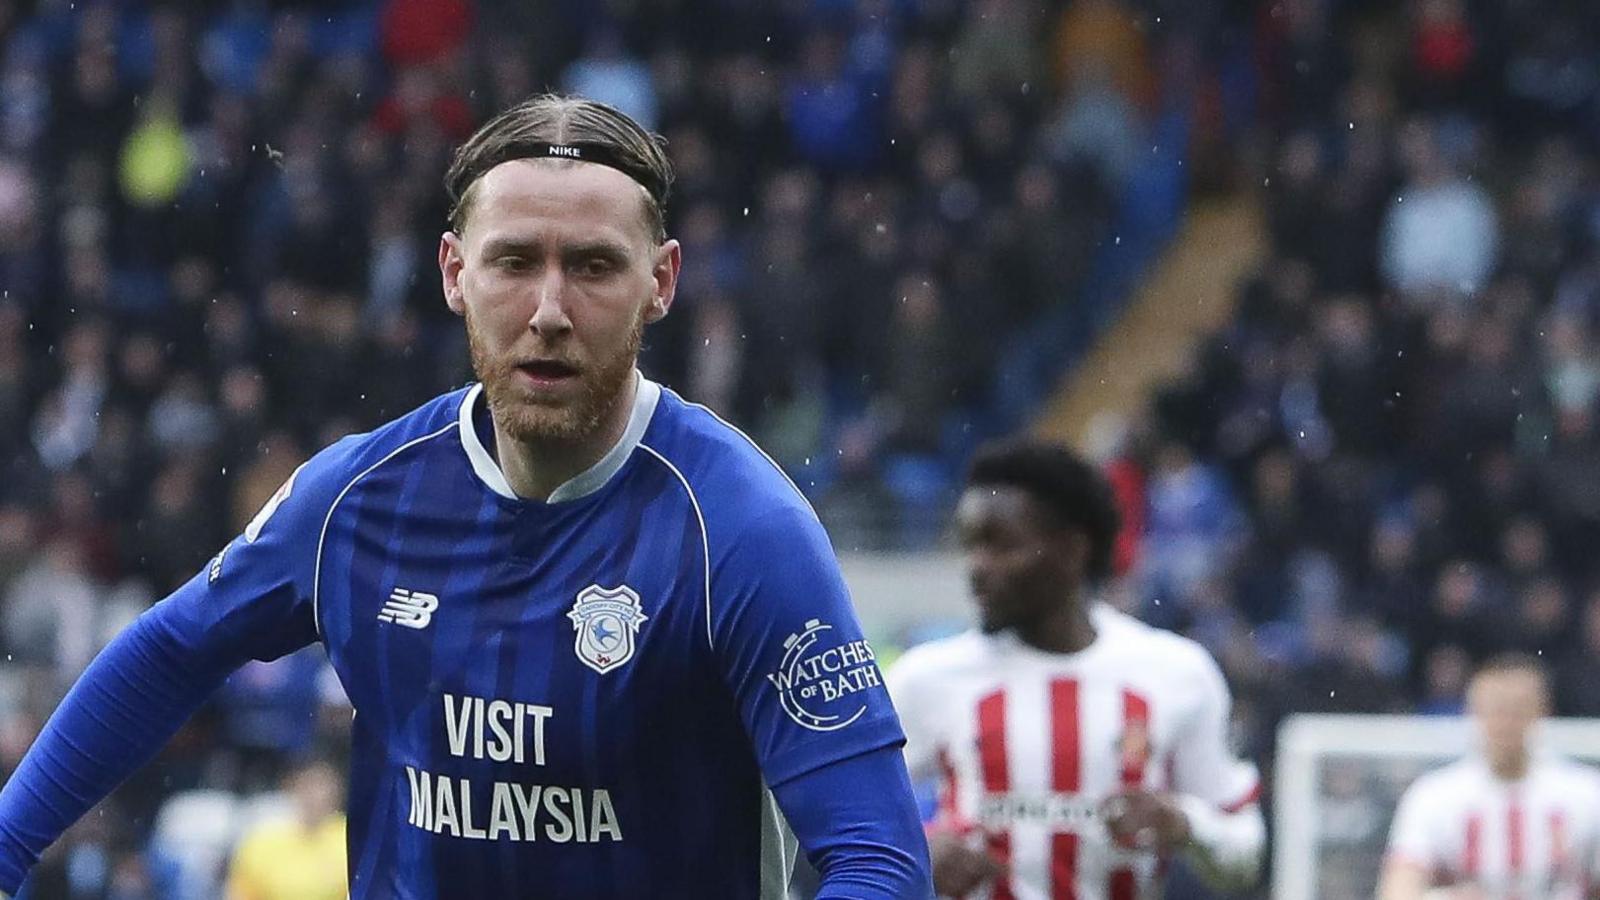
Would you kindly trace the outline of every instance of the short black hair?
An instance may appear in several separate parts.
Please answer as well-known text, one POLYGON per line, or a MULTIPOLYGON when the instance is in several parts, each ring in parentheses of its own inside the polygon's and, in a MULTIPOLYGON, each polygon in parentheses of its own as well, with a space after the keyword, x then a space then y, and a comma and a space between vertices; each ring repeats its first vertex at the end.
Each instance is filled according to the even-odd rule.
POLYGON ((981 447, 971 462, 967 478, 968 486, 1009 486, 1025 491, 1046 509, 1058 527, 1081 530, 1089 540, 1088 575, 1095 580, 1102 580, 1111 574, 1114 544, 1121 527, 1121 517, 1109 484, 1094 467, 1064 446, 1032 440, 1008 440, 981 447))

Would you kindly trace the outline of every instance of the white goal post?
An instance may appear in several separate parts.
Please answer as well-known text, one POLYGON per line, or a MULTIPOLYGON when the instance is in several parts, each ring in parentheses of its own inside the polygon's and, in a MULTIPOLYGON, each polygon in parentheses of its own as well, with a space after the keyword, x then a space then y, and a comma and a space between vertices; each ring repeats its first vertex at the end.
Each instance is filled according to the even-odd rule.
MULTIPOLYGON (((1416 776, 1462 755, 1474 740, 1469 723, 1460 717, 1369 715, 1293 715, 1279 728, 1273 789, 1274 837, 1273 900, 1369 900, 1374 893, 1390 822, 1400 794, 1416 776)), ((1578 761, 1600 764, 1600 719, 1552 719, 1540 725, 1538 745, 1578 761)))

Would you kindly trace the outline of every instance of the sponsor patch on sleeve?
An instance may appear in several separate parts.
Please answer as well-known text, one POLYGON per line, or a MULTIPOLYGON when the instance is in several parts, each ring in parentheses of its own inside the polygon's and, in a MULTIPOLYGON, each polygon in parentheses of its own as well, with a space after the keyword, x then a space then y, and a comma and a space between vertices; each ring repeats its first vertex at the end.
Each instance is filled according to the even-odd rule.
POLYGON ((845 728, 863 716, 868 708, 866 691, 883 689, 881 676, 873 650, 865 639, 840 641, 831 626, 814 618, 806 623, 803 631, 788 636, 784 643, 785 652, 778 670, 766 676, 778 694, 781 707, 796 724, 813 731, 828 732, 845 728))

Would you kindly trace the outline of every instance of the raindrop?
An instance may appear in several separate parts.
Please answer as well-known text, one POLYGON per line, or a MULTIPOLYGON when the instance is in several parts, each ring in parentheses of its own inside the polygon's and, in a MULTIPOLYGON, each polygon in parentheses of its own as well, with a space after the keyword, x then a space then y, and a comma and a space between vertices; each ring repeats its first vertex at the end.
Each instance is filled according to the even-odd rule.
POLYGON ((750 208, 746 206, 743 209, 743 215, 747 217, 750 212, 750 208))
POLYGON ((1348 124, 1348 129, 1353 131, 1354 127, 1354 123, 1355 122, 1351 121, 1348 124))
POLYGON ((1114 239, 1114 245, 1120 246, 1122 238, 1118 234, 1114 239))

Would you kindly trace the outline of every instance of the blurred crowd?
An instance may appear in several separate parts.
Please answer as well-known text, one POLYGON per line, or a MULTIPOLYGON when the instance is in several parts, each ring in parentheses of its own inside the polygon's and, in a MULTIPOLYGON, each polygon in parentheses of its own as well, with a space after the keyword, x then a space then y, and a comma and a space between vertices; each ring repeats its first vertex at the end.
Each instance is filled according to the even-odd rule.
POLYGON ((1600 386, 1600 6, 1555 0, 1502 3, 1414 0, 1385 16, 1347 4, 1295 0, 1274 6, 1276 97, 1264 97, 1257 183, 1269 224, 1272 252, 1239 287, 1234 320, 1203 343, 1178 379, 1104 442, 1111 469, 1142 515, 1143 535, 1122 600, 1149 618, 1197 636, 1221 658, 1240 698, 1241 733, 1259 759, 1270 760, 1274 726, 1288 711, 1459 713, 1469 669, 1494 651, 1537 653, 1552 668, 1561 715, 1600 716, 1600 386))

